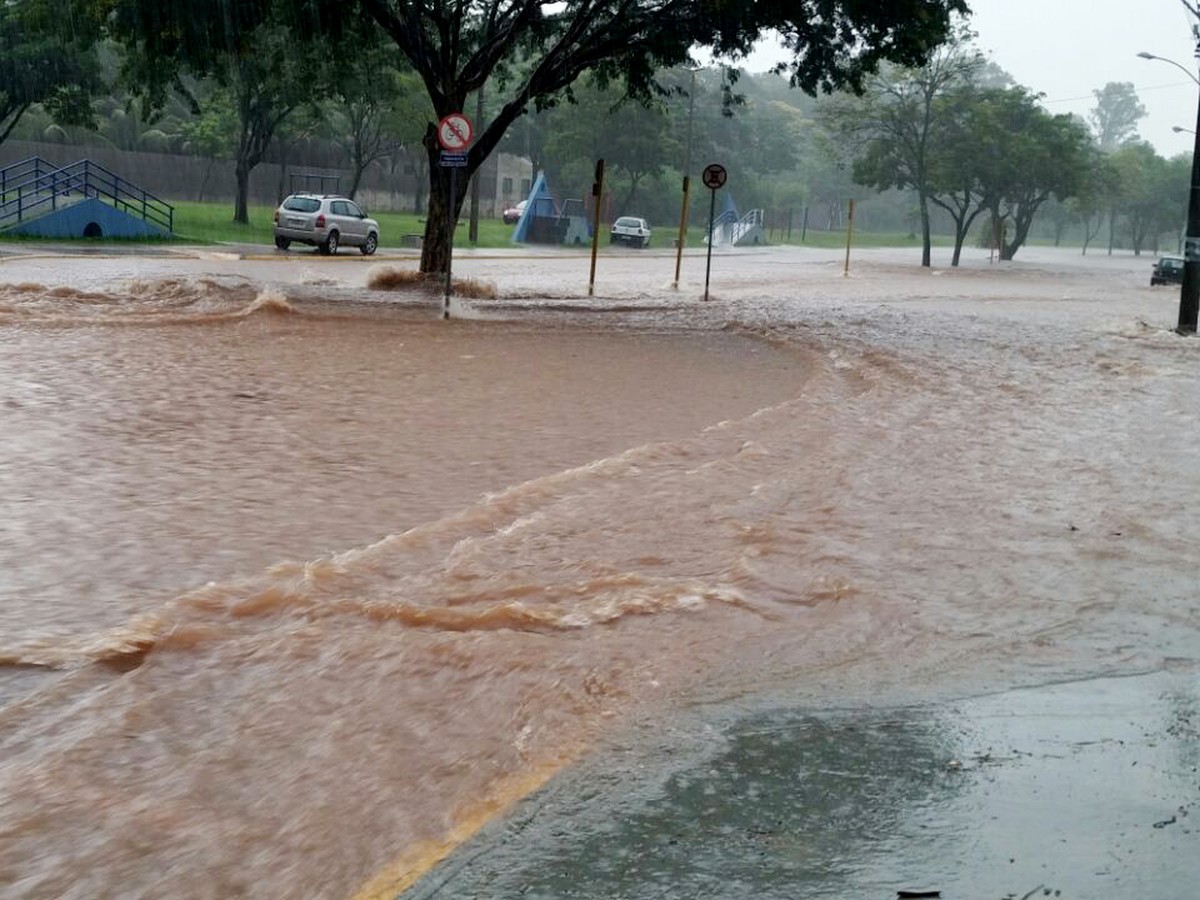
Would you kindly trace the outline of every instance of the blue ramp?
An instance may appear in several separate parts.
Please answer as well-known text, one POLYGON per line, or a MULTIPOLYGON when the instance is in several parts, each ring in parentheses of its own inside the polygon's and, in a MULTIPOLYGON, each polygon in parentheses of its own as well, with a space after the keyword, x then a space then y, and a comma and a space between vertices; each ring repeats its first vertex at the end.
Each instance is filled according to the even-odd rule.
POLYGON ((172 234, 164 229, 94 198, 89 198, 41 215, 34 219, 12 227, 5 233, 47 238, 168 238, 172 234))
POLYGON ((173 230, 173 206, 88 159, 63 167, 53 166, 37 156, 0 169, 0 231, 36 237, 63 238, 95 237, 126 238, 170 237, 173 230))

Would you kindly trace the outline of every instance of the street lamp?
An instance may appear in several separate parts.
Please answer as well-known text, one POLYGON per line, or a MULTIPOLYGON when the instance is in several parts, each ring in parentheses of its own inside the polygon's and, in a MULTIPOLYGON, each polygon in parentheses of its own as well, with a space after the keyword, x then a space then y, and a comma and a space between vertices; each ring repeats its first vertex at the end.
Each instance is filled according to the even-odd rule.
POLYGON ((1184 133, 1195 134, 1195 132, 1190 129, 1187 129, 1180 126, 1172 126, 1172 131, 1175 133, 1184 133))
MULTIPOLYGON (((1178 334, 1196 334, 1198 315, 1200 311, 1200 98, 1198 98, 1196 126, 1188 207, 1184 254, 1185 262, 1177 327, 1178 334)), ((1200 88, 1200 77, 1175 61, 1143 51, 1137 54, 1139 58, 1165 62, 1183 71, 1200 88)))

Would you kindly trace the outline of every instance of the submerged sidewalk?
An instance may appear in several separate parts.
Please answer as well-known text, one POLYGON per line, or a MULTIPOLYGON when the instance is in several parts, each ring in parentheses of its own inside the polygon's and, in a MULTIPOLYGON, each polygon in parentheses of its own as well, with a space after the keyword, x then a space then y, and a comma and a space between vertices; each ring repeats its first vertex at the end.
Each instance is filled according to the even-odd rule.
POLYGON ((703 725, 655 746, 605 751, 527 800, 514 814, 486 829, 402 897, 415 898, 756 898, 896 898, 906 891, 953 900, 1041 897, 1189 899, 1200 891, 1200 678, 1192 671, 1066 683, 938 705, 858 711, 776 710, 747 714, 724 726, 703 725))

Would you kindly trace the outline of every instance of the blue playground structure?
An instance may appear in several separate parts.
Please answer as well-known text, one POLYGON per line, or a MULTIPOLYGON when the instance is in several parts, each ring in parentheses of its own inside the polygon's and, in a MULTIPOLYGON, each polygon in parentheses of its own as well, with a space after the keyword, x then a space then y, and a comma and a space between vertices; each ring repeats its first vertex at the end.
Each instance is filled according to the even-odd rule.
POLYGON ((0 168, 0 233, 50 238, 122 238, 171 237, 174 207, 105 168, 85 159, 63 167, 54 166, 37 156, 0 168))

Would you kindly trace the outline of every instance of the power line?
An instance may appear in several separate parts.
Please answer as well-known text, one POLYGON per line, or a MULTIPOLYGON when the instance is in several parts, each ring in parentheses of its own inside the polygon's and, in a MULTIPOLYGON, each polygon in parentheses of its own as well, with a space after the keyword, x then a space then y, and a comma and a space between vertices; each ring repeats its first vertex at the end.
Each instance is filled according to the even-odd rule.
MULTIPOLYGON (((1177 82, 1140 88, 1135 87, 1134 92, 1138 93, 1180 87, 1180 86, 1195 87, 1194 83, 1190 82, 1177 82)), ((1040 102, 1044 104, 1076 102, 1082 100, 1091 100, 1095 99, 1094 94, 1090 93, 1089 94, 1075 97, 1048 99, 1042 98, 1040 102)))

